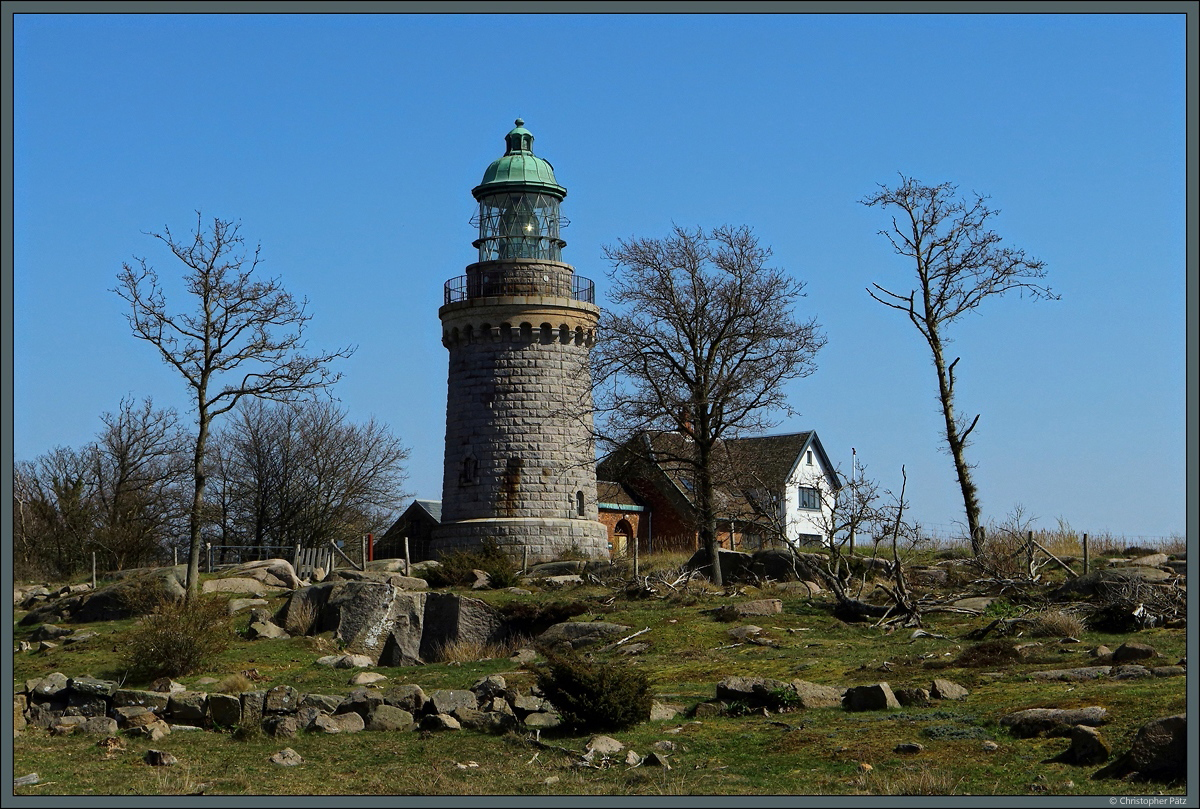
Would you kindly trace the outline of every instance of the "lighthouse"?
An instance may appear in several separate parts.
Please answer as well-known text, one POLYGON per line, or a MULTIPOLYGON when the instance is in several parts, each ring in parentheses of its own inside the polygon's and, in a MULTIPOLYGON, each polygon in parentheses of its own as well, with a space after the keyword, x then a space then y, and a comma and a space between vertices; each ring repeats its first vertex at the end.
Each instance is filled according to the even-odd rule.
POLYGON ((446 281, 440 315, 443 345, 449 350, 446 431, 441 524, 433 535, 433 553, 478 549, 489 538, 515 558, 546 562, 570 550, 588 557, 608 556, 607 529, 598 521, 592 418, 592 383, 588 362, 599 318, 592 281, 576 274, 572 265, 562 262, 562 230, 568 223, 559 210, 567 189, 558 184, 550 162, 533 154, 533 136, 519 118, 505 137, 505 153, 489 165, 472 193, 477 203, 477 261, 465 267, 465 274, 446 281))

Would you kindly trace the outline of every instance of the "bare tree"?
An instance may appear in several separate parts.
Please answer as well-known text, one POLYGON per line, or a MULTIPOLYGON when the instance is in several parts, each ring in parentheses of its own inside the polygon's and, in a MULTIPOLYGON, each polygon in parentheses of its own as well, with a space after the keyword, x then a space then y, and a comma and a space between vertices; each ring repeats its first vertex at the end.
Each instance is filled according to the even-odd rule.
POLYGON ((981 418, 978 414, 968 421, 955 412, 955 368, 961 358, 947 362, 945 347, 950 341, 946 328, 963 315, 976 310, 987 299, 1015 291, 1036 298, 1058 299, 1049 288, 1038 283, 1046 274, 1044 262, 1026 256, 1023 251, 999 246, 1002 237, 989 228, 989 220, 1000 212, 987 206, 987 197, 976 194, 966 200, 957 195, 957 186, 946 183, 930 187, 901 174, 901 183, 893 188, 881 185, 878 192, 861 200, 862 205, 896 209, 890 229, 879 231, 899 254, 915 261, 915 287, 890 289, 875 283, 867 291, 875 301, 904 313, 928 344, 936 371, 946 441, 956 469, 974 554, 978 556, 982 548, 982 527, 978 494, 965 453, 969 437, 981 418))
POLYGON ((593 354, 598 385, 597 406, 603 425, 599 437, 606 445, 631 445, 627 438, 645 431, 676 431, 687 446, 670 461, 691 470, 701 546, 707 549, 715 584, 723 584, 718 552, 717 527, 720 506, 714 492, 719 441, 767 429, 775 412, 792 413, 782 384, 815 371, 815 356, 826 341, 814 319, 798 320, 792 310, 803 293, 803 283, 767 263, 771 255, 747 227, 723 226, 710 231, 677 227, 664 239, 634 238, 603 250, 612 264, 610 298, 616 307, 602 313, 601 338, 593 354))
POLYGON ((307 301, 298 301, 283 288, 278 278, 258 280, 253 276, 260 262, 260 246, 248 259, 238 223, 215 218, 206 232, 200 212, 190 238, 176 238, 169 229, 149 234, 163 243, 185 265, 185 286, 194 306, 191 312, 170 311, 156 271, 142 258, 135 258, 137 266, 124 264, 114 291, 131 306, 127 317, 134 335, 156 347, 164 361, 183 377, 195 406, 197 431, 192 456, 193 492, 189 520, 188 597, 198 593, 202 517, 206 479, 205 451, 213 419, 234 407, 244 397, 285 400, 326 388, 341 378, 329 368, 333 360, 350 356, 354 349, 346 348, 329 353, 305 354, 304 330, 311 317, 306 311, 307 301))
POLYGON ((14 561, 25 575, 67 576, 85 568, 85 558, 96 524, 96 506, 90 483, 89 449, 77 450, 67 447, 58 447, 33 461, 18 462, 14 467, 14 561))
POLYGON ((180 515, 187 511, 182 506, 179 488, 187 473, 186 439, 174 410, 156 410, 151 399, 147 398, 139 406, 131 399, 123 399, 117 413, 105 413, 102 417, 105 427, 89 450, 91 478, 98 514, 92 541, 107 554, 109 563, 117 570, 149 563, 164 546, 180 515))

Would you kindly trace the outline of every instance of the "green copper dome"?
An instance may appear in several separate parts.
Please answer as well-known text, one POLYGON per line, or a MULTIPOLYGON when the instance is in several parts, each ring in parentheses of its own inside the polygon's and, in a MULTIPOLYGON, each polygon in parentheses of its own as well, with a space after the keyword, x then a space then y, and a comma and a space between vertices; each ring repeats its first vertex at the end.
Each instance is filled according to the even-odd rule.
POLYGON ((566 196, 566 189, 557 183, 550 162, 534 155, 532 149, 533 135, 524 126, 524 120, 517 118, 514 127, 505 137, 507 149, 504 155, 491 163, 485 172, 481 183, 471 191, 477 200, 486 195, 509 190, 529 190, 552 194, 560 200, 566 196))

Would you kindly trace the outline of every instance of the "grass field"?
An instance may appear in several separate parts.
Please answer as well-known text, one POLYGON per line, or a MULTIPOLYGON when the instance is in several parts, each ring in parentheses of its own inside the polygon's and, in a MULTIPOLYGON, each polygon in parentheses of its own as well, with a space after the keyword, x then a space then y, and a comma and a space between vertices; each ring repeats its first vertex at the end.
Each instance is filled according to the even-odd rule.
MULTIPOLYGON (((834 708, 773 714, 647 722, 613 735, 644 756, 659 742, 672 742, 665 766, 579 766, 588 735, 447 733, 379 732, 274 739, 255 733, 175 732, 155 743, 124 736, 122 749, 105 751, 92 736, 55 736, 30 726, 13 744, 14 774, 39 773, 40 783, 16 789, 16 795, 822 795, 1184 795, 1186 786, 1091 779, 1097 768, 1045 762, 1068 747, 1066 738, 1014 739, 997 721, 1008 712, 1033 707, 1104 706, 1110 719, 1100 732, 1116 754, 1125 751, 1138 728, 1149 719, 1186 712, 1186 677, 1048 683, 1029 678, 1033 670, 1091 665, 1089 651, 1102 644, 1114 649, 1127 639, 1150 644, 1161 653, 1160 665, 1174 664, 1186 655, 1186 630, 1157 628, 1121 636, 1084 631, 1079 643, 1061 643, 1058 637, 1015 637, 1017 644, 1032 643, 1019 663, 978 667, 958 663, 959 655, 973 644, 963 636, 1002 615, 1027 611, 1027 597, 997 600, 984 614, 929 613, 922 628, 943 638, 843 623, 830 616, 828 600, 771 585, 725 589, 692 583, 658 598, 630 598, 619 588, 597 585, 524 596, 502 591, 469 592, 496 605, 515 599, 581 601, 587 609, 573 620, 606 620, 649 631, 636 638, 650 646, 635 657, 609 652, 646 673, 660 701, 687 707, 714 697, 717 680, 737 674, 845 687, 886 681, 895 688, 928 685, 934 677, 946 677, 971 691, 964 701, 935 701, 930 707, 857 713, 834 708), (726 624, 705 611, 740 599, 781 598, 784 612, 726 624), (738 644, 727 631, 748 622, 762 627, 773 645, 738 644), (170 752, 180 760, 174 767, 152 768, 141 759, 150 747, 170 752), (277 767, 268 758, 288 746, 305 759, 299 767, 277 767), (916 755, 893 752, 902 743, 922 744, 916 755)), ((211 665, 179 680, 191 690, 217 690, 217 681, 251 667, 263 677, 256 690, 282 683, 310 693, 347 694, 351 672, 315 665, 315 659, 336 649, 329 637, 247 641, 239 636, 211 665)), ((131 620, 74 626, 99 633, 87 642, 14 655, 14 685, 54 672, 122 681, 126 687, 144 687, 121 669, 120 651, 131 620)), ((393 683, 417 683, 425 689, 466 688, 486 674, 502 674, 511 685, 530 685, 534 677, 505 658, 472 660, 379 670, 393 683)), ((986 594, 959 577, 941 595, 986 594)), ((671 567, 678 559, 643 560, 647 569, 671 567)), ((17 627, 14 641, 26 639, 34 627, 17 627)))

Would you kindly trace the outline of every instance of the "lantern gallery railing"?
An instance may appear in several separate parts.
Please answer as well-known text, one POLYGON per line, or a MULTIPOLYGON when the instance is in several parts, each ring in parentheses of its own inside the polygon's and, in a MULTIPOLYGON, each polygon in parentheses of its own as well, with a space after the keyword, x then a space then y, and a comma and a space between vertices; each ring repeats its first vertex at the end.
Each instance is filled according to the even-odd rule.
POLYGON ((593 304, 595 303, 594 283, 590 279, 573 274, 569 280, 559 277, 540 278, 495 276, 463 275, 446 281, 444 299, 446 304, 489 297, 526 296, 569 297, 573 300, 593 304))

